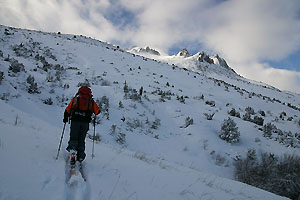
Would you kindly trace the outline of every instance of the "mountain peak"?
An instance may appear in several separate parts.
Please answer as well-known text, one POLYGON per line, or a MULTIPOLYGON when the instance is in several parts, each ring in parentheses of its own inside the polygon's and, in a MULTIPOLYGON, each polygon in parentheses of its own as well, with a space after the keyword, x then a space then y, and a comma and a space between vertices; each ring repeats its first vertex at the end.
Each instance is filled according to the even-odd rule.
POLYGON ((225 60, 226 59, 221 58, 218 54, 214 54, 214 55, 210 57, 214 60, 214 64, 217 64, 226 68, 230 68, 225 60))
POLYGON ((177 56, 181 56, 185 57, 185 58, 190 56, 190 55, 187 49, 185 48, 184 48, 178 52, 177 55, 177 56))
POLYGON ((202 52, 198 52, 197 54, 194 54, 198 56, 197 60, 200 62, 206 62, 210 64, 215 64, 213 60, 210 58, 208 54, 207 55, 204 51, 200 51, 202 52))
POLYGON ((139 53, 146 54, 144 53, 148 54, 151 54, 159 56, 160 54, 160 52, 156 50, 151 48, 148 46, 144 47, 146 48, 138 47, 134 47, 129 50, 129 52, 139 54, 139 53))

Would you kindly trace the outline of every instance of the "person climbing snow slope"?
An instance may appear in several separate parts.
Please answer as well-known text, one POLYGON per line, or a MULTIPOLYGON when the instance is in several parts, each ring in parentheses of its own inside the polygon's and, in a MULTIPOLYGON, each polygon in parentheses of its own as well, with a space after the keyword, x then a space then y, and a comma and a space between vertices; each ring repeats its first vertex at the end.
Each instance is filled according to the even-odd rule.
POLYGON ((64 117, 63 122, 66 123, 71 120, 70 132, 70 136, 66 150, 70 153, 70 165, 74 165, 76 161, 82 162, 86 158, 85 149, 85 141, 86 135, 89 129, 89 124, 92 118, 92 114, 98 115, 100 113, 100 109, 92 97, 92 92, 90 88, 86 86, 83 86, 79 88, 77 93, 66 108, 64 113, 64 117))

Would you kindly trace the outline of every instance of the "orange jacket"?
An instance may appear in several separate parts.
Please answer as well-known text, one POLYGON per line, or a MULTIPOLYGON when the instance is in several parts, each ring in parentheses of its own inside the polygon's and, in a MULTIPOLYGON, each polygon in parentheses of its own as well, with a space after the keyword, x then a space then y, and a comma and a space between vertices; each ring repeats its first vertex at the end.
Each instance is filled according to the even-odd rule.
MULTIPOLYGON (((65 110, 70 116, 72 108, 75 108, 77 99, 77 97, 74 97, 69 104, 65 110)), ((94 100, 92 98, 92 105, 90 105, 90 109, 89 110, 90 110, 96 115, 98 115, 100 112, 100 110, 98 106, 94 100)), ((85 109, 88 110, 87 108, 85 109)))

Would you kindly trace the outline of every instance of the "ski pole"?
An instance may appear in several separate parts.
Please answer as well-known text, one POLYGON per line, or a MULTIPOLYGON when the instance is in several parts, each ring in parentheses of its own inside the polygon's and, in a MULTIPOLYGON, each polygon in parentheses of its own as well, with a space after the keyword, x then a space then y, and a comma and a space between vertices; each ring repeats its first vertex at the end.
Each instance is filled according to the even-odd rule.
POLYGON ((58 159, 59 154, 61 146, 64 133, 65 127, 66 127, 66 123, 64 123, 64 125, 61 137, 60 141, 57 155, 56 160, 58 159))
POLYGON ((96 120, 96 116, 95 114, 93 123, 94 125, 94 130, 93 141, 92 154, 92 159, 95 157, 94 152, 94 148, 95 134, 95 130, 96 120))

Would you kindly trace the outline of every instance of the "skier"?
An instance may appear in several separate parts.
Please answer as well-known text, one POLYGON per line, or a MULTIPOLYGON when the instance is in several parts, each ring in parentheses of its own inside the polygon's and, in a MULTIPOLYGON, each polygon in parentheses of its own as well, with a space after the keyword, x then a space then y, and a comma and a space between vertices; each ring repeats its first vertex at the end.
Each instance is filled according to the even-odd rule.
POLYGON ((65 110, 63 122, 66 123, 71 119, 70 134, 70 138, 68 142, 68 145, 66 149, 70 153, 71 157, 70 164, 75 165, 76 160, 82 163, 86 156, 85 151, 85 139, 87 132, 89 129, 89 124, 91 121, 92 114, 98 115, 101 111, 92 97, 92 92, 90 88, 86 86, 83 86, 78 89, 78 93, 76 95, 71 101, 65 110))

